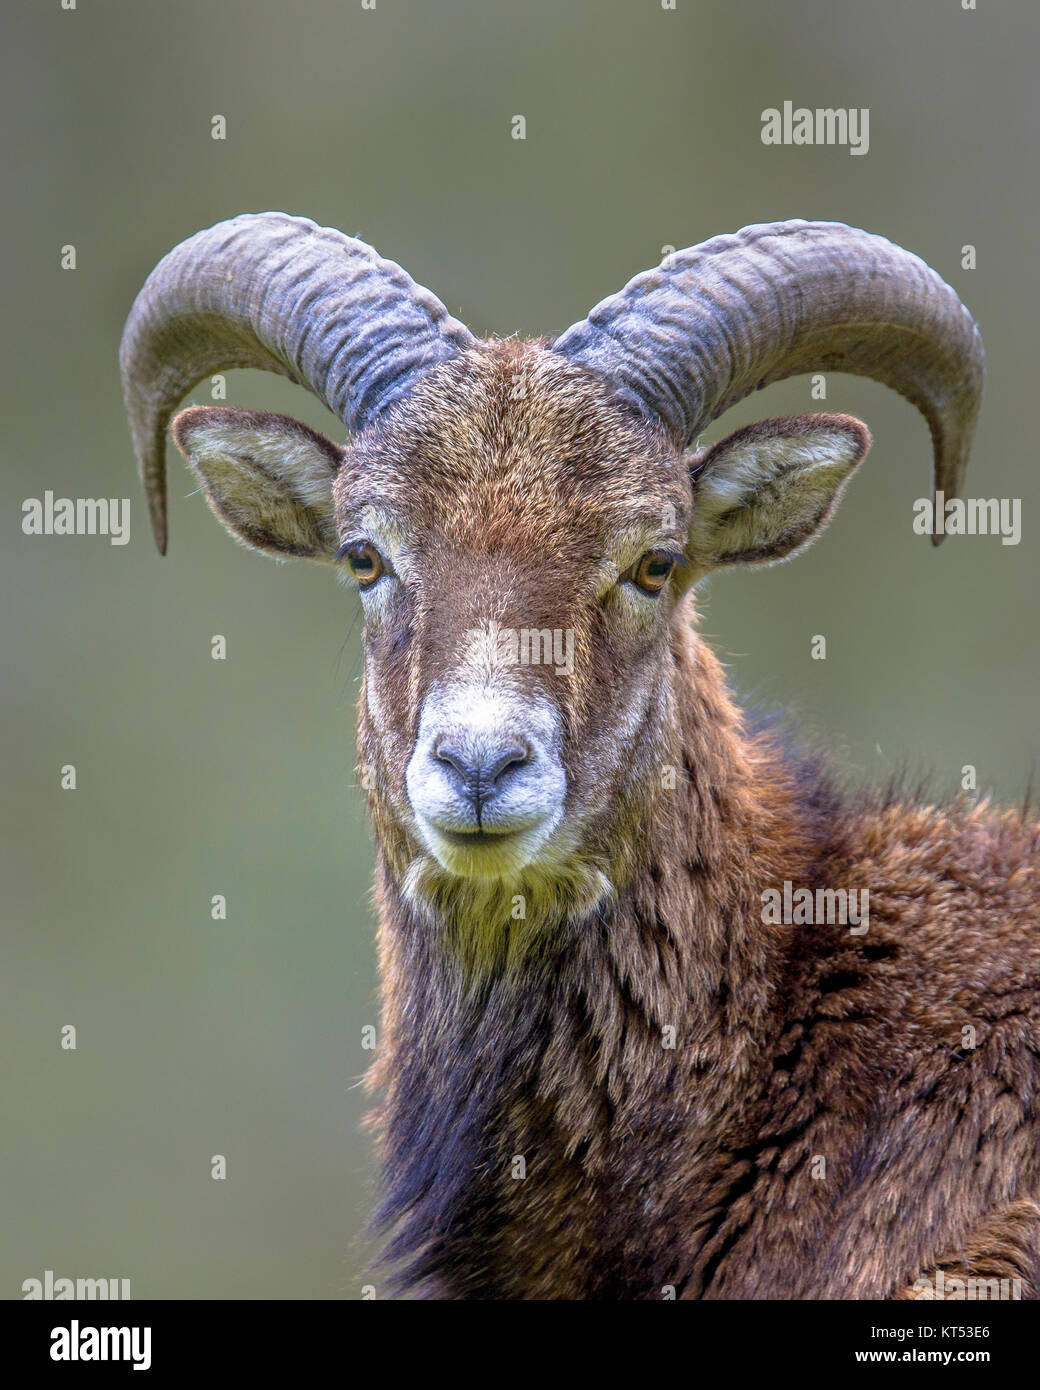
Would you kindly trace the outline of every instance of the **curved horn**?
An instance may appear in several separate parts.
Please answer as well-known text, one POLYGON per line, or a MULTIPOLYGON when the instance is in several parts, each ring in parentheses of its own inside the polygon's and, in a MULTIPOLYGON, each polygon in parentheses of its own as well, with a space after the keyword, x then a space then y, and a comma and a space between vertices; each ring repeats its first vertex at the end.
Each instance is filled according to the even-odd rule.
POLYGON ((211 373, 236 367, 271 370, 306 386, 355 433, 432 367, 473 344, 473 337, 430 292, 415 284, 397 264, 381 259, 369 245, 306 219, 271 212, 239 216, 199 232, 173 249, 152 271, 130 311, 120 349, 124 394, 139 471, 147 497, 153 532, 160 553, 166 549, 165 436, 171 412, 193 386, 211 373))
POLYGON ((802 372, 837 370, 867 376, 898 391, 922 412, 930 426, 934 450, 933 488, 955 497, 963 480, 981 396, 985 359, 979 331, 957 295, 923 260, 881 237, 840 223, 797 221, 756 225, 672 254, 657 268, 638 275, 555 341, 554 351, 603 372, 632 405, 658 418, 685 447, 711 422, 753 390, 802 372))

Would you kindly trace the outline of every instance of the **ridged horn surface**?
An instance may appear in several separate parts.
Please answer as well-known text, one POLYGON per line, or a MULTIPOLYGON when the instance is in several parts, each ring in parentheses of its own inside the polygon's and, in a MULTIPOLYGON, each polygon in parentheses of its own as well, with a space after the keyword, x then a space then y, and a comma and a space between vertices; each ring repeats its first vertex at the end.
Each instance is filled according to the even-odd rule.
POLYGON ((172 412, 188 392, 207 375, 235 368, 257 368, 276 372, 309 388, 353 433, 364 427, 429 369, 473 344, 473 336, 429 291, 417 285, 396 263, 382 259, 365 243, 305 219, 278 212, 241 215, 200 232, 174 248, 152 271, 133 305, 123 334, 120 355, 126 409, 156 543, 162 553, 166 547, 165 435, 172 412))
POLYGON ((984 375, 984 353, 978 329, 956 292, 920 258, 882 237, 838 223, 799 221, 754 225, 669 255, 660 266, 637 276, 554 342, 554 351, 600 371, 633 406, 659 420, 685 447, 713 420, 752 391, 799 373, 841 371, 866 376, 897 391, 920 410, 930 426, 934 450, 933 487, 949 498, 960 493, 979 409, 984 375))

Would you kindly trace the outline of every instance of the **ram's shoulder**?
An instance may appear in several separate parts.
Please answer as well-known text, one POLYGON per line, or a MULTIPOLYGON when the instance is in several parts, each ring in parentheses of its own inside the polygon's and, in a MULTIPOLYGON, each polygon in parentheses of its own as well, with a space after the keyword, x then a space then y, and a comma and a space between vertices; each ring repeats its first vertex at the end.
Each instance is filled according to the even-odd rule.
POLYGON ((1030 817, 1028 808, 998 812, 986 804, 974 805, 962 800, 945 805, 916 804, 896 799, 881 799, 861 812, 856 833, 856 874, 870 890, 870 918, 873 940, 898 947, 904 973, 919 986, 919 999, 943 1010, 970 1009, 989 1017, 1001 1016, 1001 1001, 1020 993, 1033 1012, 1040 997, 1040 828, 1030 817))
POLYGON ((831 1050, 847 1068, 861 1046, 872 1071, 878 1049, 889 1055, 978 1048, 987 1038, 994 1049, 1040 1051, 1040 830, 1027 805, 1007 812, 961 798, 945 803, 899 784, 876 792, 843 793, 822 771, 806 762, 800 774, 806 853, 801 881, 809 887, 799 919, 795 883, 784 906, 787 933, 786 1015, 788 1027, 813 1038, 819 1060, 831 1050))

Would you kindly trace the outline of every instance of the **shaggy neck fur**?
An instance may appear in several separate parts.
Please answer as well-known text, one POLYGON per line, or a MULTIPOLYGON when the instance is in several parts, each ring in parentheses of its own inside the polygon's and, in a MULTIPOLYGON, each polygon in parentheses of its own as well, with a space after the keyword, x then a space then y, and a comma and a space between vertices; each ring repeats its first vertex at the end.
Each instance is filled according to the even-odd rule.
POLYGON ((622 1269, 630 1287, 632 1256, 609 1248, 628 1223, 616 1220, 618 1202, 634 1203, 647 1254, 646 1281, 667 1280, 668 1212, 640 1208, 681 1145, 718 1149, 724 1116, 740 1112, 765 1037, 782 966, 779 929, 762 924, 761 891, 790 877, 811 885, 825 870, 815 861, 826 809, 815 804, 764 740, 745 735, 715 659, 677 618, 663 708, 634 748, 631 793, 590 836, 582 859, 552 895, 543 893, 533 922, 501 918, 497 958, 476 961, 464 948, 479 899, 417 894, 406 837, 383 806, 374 807, 381 851, 377 882, 384 1012, 379 1058, 369 1080, 386 1094, 372 1121, 383 1137, 384 1197, 375 1225, 396 1230, 386 1255, 407 1262, 395 1286, 450 1297, 610 1296, 589 1283, 622 1269), (589 903, 589 885, 600 880, 610 887, 589 903), (613 1174, 624 1171, 625 1191, 614 1190, 613 1174))

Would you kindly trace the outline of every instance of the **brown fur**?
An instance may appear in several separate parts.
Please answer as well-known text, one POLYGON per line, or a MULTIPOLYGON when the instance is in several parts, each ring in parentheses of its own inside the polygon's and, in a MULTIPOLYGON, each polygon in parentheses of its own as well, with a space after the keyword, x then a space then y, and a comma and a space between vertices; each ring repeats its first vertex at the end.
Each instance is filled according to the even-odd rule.
POLYGON ((436 372, 388 424, 350 448, 335 491, 341 525, 368 494, 406 508, 423 559, 417 599, 367 642, 367 662, 387 697, 378 727, 363 696, 359 748, 374 781, 384 1027, 372 1084, 386 1093, 373 1121, 383 1137, 387 1193, 380 1220, 398 1229, 389 1254, 410 1261, 398 1285, 441 1297, 567 1298, 680 1296, 718 1298, 873 1298, 893 1296, 958 1250, 986 1269, 1010 1258, 1000 1210, 1017 1212, 1025 1296, 1038 1294, 1037 1225, 1020 1200, 1040 1193, 1037 995, 1040 961, 1037 833, 1015 815, 837 798, 817 769, 799 769, 769 737, 747 734, 715 660, 689 630, 690 596, 662 603, 656 629, 640 643, 619 641, 581 586, 609 526, 671 503, 688 523, 689 487, 654 430, 623 415, 579 369, 531 361, 523 345, 503 344, 436 372), (503 917, 498 958, 472 967, 447 893, 421 912, 400 891, 409 855, 402 775, 425 691, 450 662, 474 595, 491 593, 501 622, 573 624, 583 656, 563 699, 570 737, 566 760, 575 805, 587 814, 583 852, 617 889, 589 915, 568 915, 566 892, 539 934, 503 917), (800 887, 842 884, 870 889, 870 931, 857 937, 841 926, 763 926, 761 891, 789 880, 800 887), (608 757, 613 721, 652 661, 654 674, 633 739, 608 757), (524 370, 535 382, 521 408, 511 407, 507 387, 524 370), (665 765, 680 770, 674 791, 660 788, 665 765), (974 1051, 960 1046, 966 1024, 977 1030, 974 1051), (514 1156, 524 1157, 527 1177, 511 1176, 514 1156), (667 1026, 677 1030, 674 1051, 661 1044, 667 1026))
MULTIPOLYGON (((626 528, 683 547, 696 511, 703 454, 682 456, 660 429, 623 409, 600 379, 534 344, 486 343, 441 366, 345 449, 333 491, 338 540, 360 534, 366 507, 393 508, 406 520, 409 578, 366 632, 358 750, 378 837, 377 901, 384 1019, 370 1085, 383 1096, 372 1118, 384 1159, 382 1225, 400 1289, 443 1298, 879 1298, 913 1296, 913 1281, 942 1267, 1016 1272, 1025 1298, 1040 1294, 1040 1028, 1040 859, 1037 829, 1015 814, 838 794, 821 766, 788 752, 772 734, 751 732, 727 692, 720 665, 691 629, 696 554, 635 620, 611 587, 608 562, 626 528), (492 618, 507 626, 573 629, 577 655, 573 676, 534 666, 515 673, 519 688, 548 696, 563 712, 571 851, 549 879, 532 870, 489 894, 436 869, 417 881, 411 868, 421 856, 404 778, 428 690, 453 673, 465 631, 492 618), (869 931, 763 923, 762 892, 785 884, 870 890, 869 931), (507 906, 517 892, 533 904, 525 921, 512 920, 507 906)), ((862 452, 863 427, 832 417, 862 452)), ((794 523, 786 549, 806 538, 794 523)))

